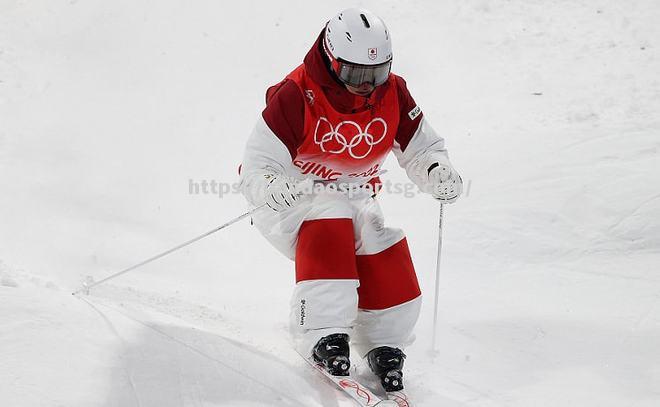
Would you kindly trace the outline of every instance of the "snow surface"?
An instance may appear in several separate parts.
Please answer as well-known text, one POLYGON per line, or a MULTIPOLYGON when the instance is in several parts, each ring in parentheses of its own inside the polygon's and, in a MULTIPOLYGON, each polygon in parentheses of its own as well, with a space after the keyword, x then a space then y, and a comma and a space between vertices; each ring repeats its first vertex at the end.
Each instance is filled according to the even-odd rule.
MULTIPOLYGON (((298 64, 325 21, 350 2, 234 2, 200 1, 1 0, 0 11, 0 406, 351 406, 351 402, 310 371, 289 346, 286 328, 289 295, 293 285, 292 264, 270 247, 246 221, 142 269, 123 276, 79 299, 70 295, 87 275, 101 278, 206 231, 247 209, 241 195, 189 194, 189 180, 234 182, 245 139, 263 106, 263 92, 298 64)), ((395 71, 403 75, 426 116, 447 140, 453 161, 466 180, 467 196, 446 210, 437 352, 430 353, 438 205, 427 197, 385 193, 380 197, 389 223, 406 229, 425 297, 416 343, 407 350, 407 386, 417 406, 554 406, 643 407, 660 405, 660 105, 660 4, 651 0, 510 0, 449 0, 441 2, 357 1, 385 17, 395 41, 395 71)), ((394 159, 387 162, 387 178, 397 184, 407 181, 394 159)))

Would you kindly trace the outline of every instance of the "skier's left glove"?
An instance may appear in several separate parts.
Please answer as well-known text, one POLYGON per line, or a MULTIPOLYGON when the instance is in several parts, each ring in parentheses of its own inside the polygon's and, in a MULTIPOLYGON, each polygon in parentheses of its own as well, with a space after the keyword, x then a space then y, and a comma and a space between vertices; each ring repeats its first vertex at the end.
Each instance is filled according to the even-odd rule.
POLYGON ((451 165, 447 162, 435 162, 430 165, 427 170, 429 185, 428 183, 429 188, 428 192, 435 198, 444 203, 454 203, 462 193, 463 185, 461 177, 451 165))

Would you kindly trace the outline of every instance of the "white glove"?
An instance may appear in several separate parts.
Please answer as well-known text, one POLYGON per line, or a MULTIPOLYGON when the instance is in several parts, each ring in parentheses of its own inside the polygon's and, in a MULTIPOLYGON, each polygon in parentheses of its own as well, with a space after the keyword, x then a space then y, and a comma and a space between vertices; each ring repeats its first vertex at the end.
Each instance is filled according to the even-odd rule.
POLYGON ((428 167, 429 193, 435 198, 445 203, 454 203, 462 193, 463 183, 459 174, 447 163, 437 162, 428 167))
POLYGON ((265 177, 268 181, 265 192, 266 192, 265 203, 272 209, 277 212, 281 212, 294 207, 299 204, 304 193, 300 185, 301 183, 296 179, 279 174, 266 174, 265 177))

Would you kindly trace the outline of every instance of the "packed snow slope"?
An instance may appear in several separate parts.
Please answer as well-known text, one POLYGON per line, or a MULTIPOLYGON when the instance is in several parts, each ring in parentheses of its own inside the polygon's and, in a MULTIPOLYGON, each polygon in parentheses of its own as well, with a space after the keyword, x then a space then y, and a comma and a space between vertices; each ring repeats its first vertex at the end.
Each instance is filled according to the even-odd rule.
MULTIPOLYGON (((264 90, 298 65, 327 18, 355 2, 251 1, 0 0, 0 405, 13 407, 76 406, 351 406, 350 401, 328 386, 297 357, 287 342, 288 299, 293 285, 292 264, 277 253, 245 221, 166 258, 117 279, 80 298, 70 296, 88 274, 99 279, 204 232, 242 213, 247 207, 241 195, 195 193, 196 182, 235 183, 245 140, 264 105, 264 90)), ((410 90, 435 128, 446 138, 452 159, 467 184, 464 198, 446 209, 437 350, 430 354, 438 212, 437 202, 406 189, 406 177, 393 158, 387 162, 389 188, 380 197, 389 224, 406 230, 425 298, 415 344, 407 350, 406 384, 416 406, 523 407, 652 407, 660 404, 660 162, 660 5, 652 0, 478 0, 421 1, 357 1, 385 18, 394 39, 394 70, 407 79, 410 90)), ((354 360, 365 380, 370 380, 359 360, 354 360)))

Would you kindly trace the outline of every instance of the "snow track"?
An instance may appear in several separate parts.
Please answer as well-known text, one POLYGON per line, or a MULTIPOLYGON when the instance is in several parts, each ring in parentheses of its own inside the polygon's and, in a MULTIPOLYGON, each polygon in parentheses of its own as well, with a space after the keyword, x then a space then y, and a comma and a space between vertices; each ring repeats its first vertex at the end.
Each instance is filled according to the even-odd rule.
POLYGON ((303 406, 311 405, 310 394, 298 394, 304 382, 304 371, 293 375, 294 369, 305 370, 300 366, 293 366, 276 357, 214 332, 208 332, 188 324, 191 319, 208 323, 201 315, 208 313, 209 309, 164 298, 160 300, 152 294, 144 295, 134 290, 128 290, 131 294, 140 298, 150 297, 153 303, 139 304, 123 300, 120 304, 107 297, 79 297, 95 309, 109 325, 112 331, 125 345, 121 352, 127 355, 126 366, 129 378, 134 376, 139 379, 130 381, 140 405, 183 405, 200 406, 208 404, 244 405, 303 406), (123 339, 114 324, 130 332, 141 331, 139 337, 128 342, 123 339), (173 305, 178 311, 176 315, 163 313, 163 307, 171 310, 173 305), (159 366, 162 362, 167 369, 154 369, 154 359, 159 366), (168 384, 158 391, 154 391, 153 386, 159 386, 168 384), (152 377, 155 370, 161 373, 156 377, 152 377), (160 359, 167 355, 167 361, 160 359))
MULTIPOLYGON (((101 296, 86 296, 72 297, 63 290, 34 286, 26 282, 23 287, 13 289, 3 288, 0 306, 18 311, 25 307, 25 323, 10 325, 15 329, 0 331, 9 359, 1 371, 21 378, 20 370, 36 364, 46 367, 63 357, 85 366, 85 370, 77 372, 69 370, 72 366, 65 362, 47 374, 63 371, 61 377, 51 376, 52 382, 43 390, 60 395, 46 398, 53 404, 63 403, 70 407, 91 405, 128 407, 163 406, 325 406, 320 397, 332 400, 339 393, 328 387, 296 354, 288 362, 277 354, 265 352, 242 341, 194 326, 190 320, 218 326, 227 324, 205 319, 202 315, 209 313, 210 309, 133 290, 111 287, 101 296), (63 382, 76 382, 79 390, 85 389, 86 397, 78 400, 75 393, 61 394, 55 390, 63 382), (29 353, 23 352, 20 340, 30 337, 32 342, 29 353), (54 335, 47 320, 53 320, 63 335, 54 335), (90 380, 104 382, 95 391, 88 387, 90 380), (149 298, 154 302, 137 303, 125 298, 149 298), (93 356, 86 352, 77 353, 78 347, 93 347, 93 356), (176 316, 163 311, 163 307, 172 309, 173 305, 178 311, 176 316), (113 299, 111 293, 125 293, 121 299, 113 299), (61 353, 61 345, 68 348, 66 355, 61 353), (93 330, 95 339, 85 334, 93 330)), ((32 406, 41 395, 35 394, 25 398, 28 388, 0 388, 5 401, 14 406, 32 406)), ((350 402, 340 400, 330 405, 350 406, 350 402)), ((44 384, 39 377, 32 377, 36 383, 44 384)), ((283 355, 293 351, 284 347, 283 355)))

